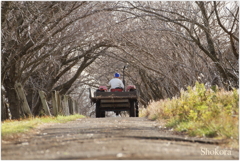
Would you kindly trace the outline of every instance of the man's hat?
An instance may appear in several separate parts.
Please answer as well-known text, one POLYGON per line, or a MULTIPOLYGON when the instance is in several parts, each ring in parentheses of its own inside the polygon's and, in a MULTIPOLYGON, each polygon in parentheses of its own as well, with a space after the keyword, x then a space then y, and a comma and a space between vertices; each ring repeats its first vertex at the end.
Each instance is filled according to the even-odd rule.
POLYGON ((120 74, 119 73, 115 73, 114 76, 115 77, 120 77, 120 74))

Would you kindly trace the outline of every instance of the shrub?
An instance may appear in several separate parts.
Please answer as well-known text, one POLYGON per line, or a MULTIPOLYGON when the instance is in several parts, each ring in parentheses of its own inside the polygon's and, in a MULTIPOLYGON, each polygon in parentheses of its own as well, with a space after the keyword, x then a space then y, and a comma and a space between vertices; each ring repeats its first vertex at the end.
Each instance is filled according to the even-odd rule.
POLYGON ((145 110, 142 115, 147 117, 152 120, 158 120, 163 119, 167 120, 166 126, 174 128, 178 131, 186 132, 188 134, 192 136, 215 137, 229 139, 234 139, 238 141, 238 125, 239 107, 238 109, 239 101, 239 97, 238 90, 234 89, 233 91, 225 91, 215 86, 210 89, 206 89, 204 85, 197 82, 194 87, 188 87, 186 91, 181 90, 180 97, 153 102, 145 110))

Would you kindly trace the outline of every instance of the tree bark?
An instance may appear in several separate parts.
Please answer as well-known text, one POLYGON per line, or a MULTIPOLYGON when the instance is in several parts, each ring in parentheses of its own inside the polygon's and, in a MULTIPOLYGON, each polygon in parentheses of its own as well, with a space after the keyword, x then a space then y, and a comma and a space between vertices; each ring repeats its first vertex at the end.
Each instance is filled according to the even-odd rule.
POLYGON ((21 83, 17 83, 19 82, 15 83, 15 89, 17 94, 20 101, 20 106, 25 116, 26 115, 28 117, 32 117, 32 114, 26 98, 23 87, 22 87, 21 83))
POLYGON ((59 100, 58 94, 60 94, 56 91, 52 91, 52 101, 53 111, 53 115, 55 116, 59 115, 58 114, 59 109, 58 111, 59 108, 59 102, 58 98, 59 100))
POLYGON ((8 111, 7 106, 4 100, 3 94, 2 93, 1 100, 1 121, 3 121, 9 119, 8 115, 8 111))
POLYGON ((44 111, 47 116, 51 116, 51 115, 47 102, 45 95, 46 94, 42 91, 39 91, 39 95, 41 99, 42 104, 44 111))
POLYGON ((69 97, 68 102, 69 107, 69 111, 70 115, 76 114, 75 113, 73 105, 73 101, 71 97, 69 97))
POLYGON ((69 96, 65 95, 64 94, 62 102, 63 108, 63 113, 66 117, 67 116, 70 114, 69 111, 69 105, 68 100, 69 96))
POLYGON ((19 120, 20 118, 20 102, 19 100, 16 92, 14 86, 15 83, 10 80, 6 79, 4 81, 4 86, 6 90, 6 96, 8 100, 10 112, 12 117, 12 119, 16 119, 19 120))

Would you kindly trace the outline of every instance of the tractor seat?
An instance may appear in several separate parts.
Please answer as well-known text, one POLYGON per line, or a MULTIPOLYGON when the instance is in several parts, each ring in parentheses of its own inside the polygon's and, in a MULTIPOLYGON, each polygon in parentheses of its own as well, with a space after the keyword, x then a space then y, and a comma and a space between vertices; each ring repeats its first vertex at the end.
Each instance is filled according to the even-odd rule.
POLYGON ((119 87, 118 87, 114 89, 111 89, 111 92, 122 92, 123 90, 123 88, 119 87))

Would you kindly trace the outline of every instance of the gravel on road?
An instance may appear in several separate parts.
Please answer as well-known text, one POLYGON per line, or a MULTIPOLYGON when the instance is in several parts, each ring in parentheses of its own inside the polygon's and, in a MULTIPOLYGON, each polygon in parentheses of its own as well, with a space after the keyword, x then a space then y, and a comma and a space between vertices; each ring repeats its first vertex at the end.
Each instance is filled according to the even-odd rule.
POLYGON ((175 159, 188 160, 239 160, 239 151, 237 150, 225 148, 219 145, 218 141, 210 139, 189 137, 185 135, 177 133, 161 125, 157 122, 148 120, 145 118, 119 117, 108 117, 106 118, 85 118, 61 124, 55 124, 37 129, 33 134, 10 141, 2 141, 1 155, 3 160, 65 160, 139 160, 177 160, 175 159))

